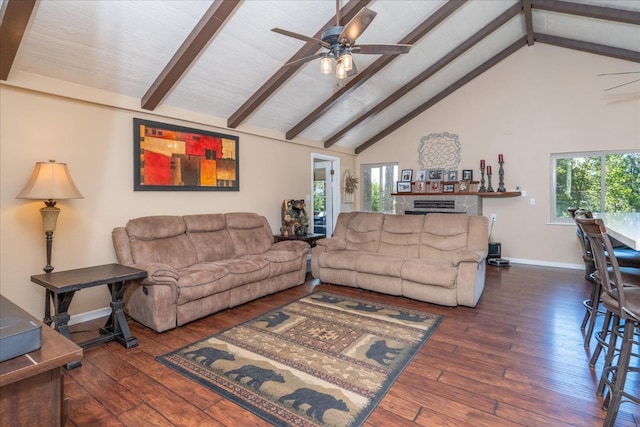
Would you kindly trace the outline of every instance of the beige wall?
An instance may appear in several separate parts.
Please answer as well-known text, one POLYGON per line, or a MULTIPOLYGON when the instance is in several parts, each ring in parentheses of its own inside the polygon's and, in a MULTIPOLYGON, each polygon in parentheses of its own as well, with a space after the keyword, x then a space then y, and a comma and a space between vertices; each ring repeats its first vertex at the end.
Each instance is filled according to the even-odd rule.
MULTIPOLYGON (((2 121, 0 129, 1 187, 1 222, 0 293, 37 317, 42 317, 44 302, 44 289, 30 282, 30 275, 41 273, 46 261, 44 236, 39 209, 44 204, 40 201, 19 200, 15 198, 28 179, 35 162, 52 159, 67 163, 76 184, 85 199, 58 201, 61 211, 54 236, 52 264, 56 271, 116 262, 111 240, 111 229, 125 224, 129 218, 158 214, 190 214, 216 212, 249 211, 265 215, 276 233, 279 229, 281 201, 287 198, 303 198, 311 193, 311 153, 317 153, 340 157, 341 168, 355 168, 354 155, 343 150, 328 151, 310 143, 293 144, 255 129, 248 133, 204 125, 221 120, 185 112, 164 110, 165 116, 157 116, 135 110, 140 101, 102 93, 62 82, 46 81, 34 76, 21 75, 9 81, 18 82, 29 90, 4 85, 0 87, 0 110, 2 121), (240 192, 133 192, 133 117, 240 135, 240 192), (34 88, 64 94, 67 98, 30 90, 34 88)), ((77 292, 71 307, 71 315, 107 307, 109 302, 106 286, 77 292)))
MULTIPOLYGON (((476 175, 480 158, 497 167, 497 153, 505 154, 505 180, 508 191, 519 185, 527 191, 527 197, 484 201, 484 214, 498 214, 492 237, 503 244, 503 255, 516 261, 575 267, 581 265, 573 226, 549 225, 550 153, 610 149, 640 149, 640 90, 636 84, 621 90, 602 92, 612 82, 595 74, 637 69, 632 63, 539 44, 523 48, 356 158, 346 150, 328 151, 311 142, 291 144, 273 132, 242 127, 244 132, 224 129, 224 120, 162 107, 153 114, 139 111, 139 100, 23 74, 12 75, 8 84, 0 85, 0 164, 2 172, 0 198, 0 292, 34 315, 42 316, 45 291, 28 280, 32 274, 40 274, 45 263, 44 237, 39 212, 41 202, 14 199, 27 180, 35 162, 52 159, 68 163, 75 182, 86 199, 59 201, 61 212, 54 238, 52 265, 58 270, 115 262, 110 233, 113 227, 125 224, 129 218, 146 215, 241 211, 251 211, 266 215, 275 232, 280 224, 280 199, 310 195, 311 152, 341 157, 341 173, 350 168, 359 177, 360 163, 399 162, 401 168, 418 169, 417 150, 420 138, 434 132, 458 133, 462 148, 460 169, 474 168, 476 175), (240 192, 133 192, 132 117, 144 118, 240 135, 240 192)), ((109 301, 106 288, 79 291, 71 308, 72 315, 106 307, 109 301)))
POLYGON ((497 155, 504 154, 505 183, 508 191, 514 191, 517 184, 527 191, 527 197, 483 200, 484 214, 497 213, 497 220, 493 229, 493 240, 502 243, 503 255, 515 261, 552 265, 579 267, 581 260, 574 226, 550 224, 550 153, 626 149, 640 149, 640 87, 638 83, 608 92, 602 90, 616 84, 621 78, 596 77, 596 74, 637 70, 637 64, 537 43, 532 47, 524 47, 377 144, 357 156, 358 164, 398 161, 401 169, 419 169, 417 149, 421 138, 432 133, 448 132, 458 134, 462 146, 460 169, 474 169, 474 178, 479 176, 479 160, 484 159, 494 167, 493 187, 497 188, 497 155))

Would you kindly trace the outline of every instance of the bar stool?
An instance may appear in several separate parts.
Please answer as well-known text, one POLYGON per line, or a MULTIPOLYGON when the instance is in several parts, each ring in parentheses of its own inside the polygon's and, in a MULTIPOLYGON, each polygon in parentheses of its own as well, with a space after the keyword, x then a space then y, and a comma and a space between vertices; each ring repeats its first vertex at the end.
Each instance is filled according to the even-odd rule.
MULTIPOLYGON (((598 314, 606 314, 599 307, 600 303, 601 285, 596 276, 595 265, 589 241, 576 221, 577 228, 576 233, 583 251, 583 260, 585 264, 585 279, 593 283, 593 287, 589 299, 584 300, 585 313, 581 326, 581 330, 585 330, 584 341, 585 348, 589 346, 595 325, 596 318, 598 314)), ((634 283, 640 280, 640 252, 631 249, 614 240, 609 239, 612 243, 612 250, 605 252, 608 261, 609 254, 614 254, 622 273, 623 281, 634 283)), ((570 208, 568 210, 574 220, 577 218, 593 218, 592 212, 584 209, 576 209, 570 208)), ((599 348, 596 353, 599 354, 599 348)))
POLYGON ((599 219, 576 218, 577 223, 589 241, 597 272, 595 280, 600 282, 602 287, 602 303, 607 312, 603 329, 598 346, 606 346, 607 350, 603 369, 598 386, 597 393, 602 396, 608 388, 608 394, 603 403, 603 409, 607 409, 607 416, 604 422, 604 427, 609 427, 615 424, 620 405, 624 401, 640 405, 640 396, 625 390, 625 383, 630 372, 640 373, 640 367, 630 366, 631 357, 640 357, 640 354, 633 353, 633 345, 640 345, 640 340, 633 341, 640 333, 640 287, 640 283, 635 284, 623 282, 619 265, 615 257, 608 258, 606 253, 613 254, 613 249, 603 221, 599 219), (621 338, 621 343, 618 348, 616 341, 621 338), (617 364, 613 363, 617 358, 617 364))

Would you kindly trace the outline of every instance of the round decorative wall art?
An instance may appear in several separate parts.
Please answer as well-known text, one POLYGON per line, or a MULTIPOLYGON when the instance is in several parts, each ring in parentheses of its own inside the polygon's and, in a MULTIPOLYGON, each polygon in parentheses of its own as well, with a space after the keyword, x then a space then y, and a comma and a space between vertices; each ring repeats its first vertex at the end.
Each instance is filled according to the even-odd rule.
POLYGON ((433 133, 427 136, 422 137, 418 149, 418 164, 426 169, 431 168, 442 168, 446 170, 457 170, 460 160, 460 153, 461 147, 457 134, 444 133, 433 133))

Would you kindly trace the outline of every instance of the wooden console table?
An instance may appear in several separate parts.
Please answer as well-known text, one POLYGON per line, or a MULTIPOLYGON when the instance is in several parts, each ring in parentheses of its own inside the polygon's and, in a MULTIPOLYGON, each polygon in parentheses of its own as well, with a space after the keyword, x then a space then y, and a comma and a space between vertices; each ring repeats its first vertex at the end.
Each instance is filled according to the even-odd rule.
MULTIPOLYGON (((91 287, 102 285, 108 285, 111 296, 111 305, 112 312, 104 327, 100 329, 100 336, 78 344, 85 348, 112 340, 116 340, 128 349, 138 345, 137 339, 132 336, 124 313, 125 303, 123 299, 125 291, 130 281, 147 277, 146 271, 117 264, 108 264, 99 266, 37 275, 31 276, 31 281, 46 288, 46 294, 44 322, 49 326, 54 322, 56 331, 70 339, 68 324, 70 317, 67 310, 76 291, 91 287), (50 304, 52 300, 56 311, 53 317, 50 312, 50 304)), ((71 369, 81 365, 81 360, 72 364, 67 365, 67 369, 71 369)))
POLYGON ((32 352, 5 361, 0 364, 0 425, 7 426, 64 426, 68 412, 68 401, 64 401, 64 380, 62 376, 62 366, 81 360, 83 349, 50 328, 42 327, 42 340, 41 348, 32 352))

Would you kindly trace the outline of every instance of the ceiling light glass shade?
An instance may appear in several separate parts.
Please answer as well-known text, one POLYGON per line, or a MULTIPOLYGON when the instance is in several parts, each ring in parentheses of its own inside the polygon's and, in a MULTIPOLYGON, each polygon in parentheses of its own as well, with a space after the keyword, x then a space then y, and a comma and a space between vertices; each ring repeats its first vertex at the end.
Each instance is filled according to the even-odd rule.
POLYGON ((351 71, 353 67, 353 61, 352 56, 348 53, 346 53, 340 56, 340 62, 343 66, 346 72, 351 71))
POLYGON ((330 57, 324 57, 321 59, 320 66, 322 75, 323 74, 330 74, 332 71, 332 61, 330 57))
POLYGON ((342 79, 346 78, 347 76, 347 72, 341 62, 339 62, 336 67, 336 74, 337 78, 342 79))
POLYGON ((67 164, 63 163, 57 163, 53 160, 48 162, 37 162, 33 170, 28 182, 16 198, 25 199, 51 200, 72 199, 84 198, 75 185, 68 169, 67 164))

